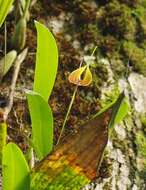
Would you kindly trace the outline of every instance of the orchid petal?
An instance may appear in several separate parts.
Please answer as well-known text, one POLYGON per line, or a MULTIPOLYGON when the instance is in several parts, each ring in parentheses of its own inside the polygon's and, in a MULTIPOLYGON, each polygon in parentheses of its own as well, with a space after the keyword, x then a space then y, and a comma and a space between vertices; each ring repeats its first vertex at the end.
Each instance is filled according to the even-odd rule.
POLYGON ((90 70, 89 67, 85 66, 83 67, 82 67, 72 72, 69 76, 69 82, 75 84, 79 86, 88 86, 92 81, 92 75, 90 70), (85 70, 85 74, 83 79, 81 79, 81 75, 82 75, 85 70))
POLYGON ((79 85, 80 79, 80 78, 82 74, 86 68, 86 66, 82 66, 84 67, 81 67, 72 72, 69 76, 69 78, 68 78, 70 83, 77 84, 79 85))
POLYGON ((85 72, 85 75, 82 81, 81 79, 79 83, 80 83, 80 86, 88 86, 92 81, 92 75, 90 70, 88 66, 85 72))

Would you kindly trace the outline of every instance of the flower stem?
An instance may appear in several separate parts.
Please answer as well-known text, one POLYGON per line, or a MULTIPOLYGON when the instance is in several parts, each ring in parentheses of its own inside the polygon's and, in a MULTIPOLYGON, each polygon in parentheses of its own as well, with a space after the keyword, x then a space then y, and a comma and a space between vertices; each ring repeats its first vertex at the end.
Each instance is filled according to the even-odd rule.
MULTIPOLYGON (((69 115, 74 101, 78 88, 78 84, 77 84, 74 90, 71 101, 70 102, 66 115, 63 123, 61 131, 59 137, 57 141, 57 145, 59 143, 61 138, 64 131, 65 126, 69 115)), ((96 45, 91 54, 91 56, 93 56, 97 48, 97 47, 96 45)), ((83 60, 82 60, 79 67, 81 67, 83 62, 83 60)))
POLYGON ((77 92, 78 86, 79 85, 76 85, 72 98, 69 105, 68 110, 65 117, 62 127, 59 137, 57 143, 58 144, 62 136, 66 123, 71 110, 75 97, 77 92))
POLYGON ((96 45, 91 54, 91 56, 93 56, 97 48, 97 47, 96 45))

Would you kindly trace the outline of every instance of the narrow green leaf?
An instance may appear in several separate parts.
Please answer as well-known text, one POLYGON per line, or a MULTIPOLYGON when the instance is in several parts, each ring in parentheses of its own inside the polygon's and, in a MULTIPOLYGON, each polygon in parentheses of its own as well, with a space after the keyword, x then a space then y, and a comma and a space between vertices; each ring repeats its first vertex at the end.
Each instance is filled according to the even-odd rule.
POLYGON ((26 0, 20 0, 23 11, 24 11, 26 4, 26 0))
POLYGON ((13 143, 10 143, 6 145, 3 150, 2 166, 3 184, 3 189, 6 190, 29 190, 30 188, 30 171, 28 165, 22 152, 19 148, 18 146, 13 143))
POLYGON ((37 92, 47 101, 51 93, 55 80, 57 71, 58 63, 58 51, 57 47, 56 42, 51 32, 42 24, 38 22, 35 22, 35 23, 37 30, 37 46, 36 65, 34 83, 34 91, 37 92))
POLYGON ((45 157, 52 149, 53 145, 53 117, 51 109, 48 104, 39 94, 32 91, 27 91, 27 96, 30 113, 31 117, 32 125, 32 138, 35 151, 39 159, 41 159, 45 157))
POLYGON ((17 52, 14 50, 12 50, 6 54, 5 57, 3 57, 0 61, 0 75, 2 75, 2 77, 8 72, 15 60, 17 56, 17 52))
POLYGON ((115 125, 116 124, 120 123, 124 118, 127 114, 130 109, 130 107, 128 103, 128 102, 125 97, 124 92, 122 92, 119 96, 117 100, 113 106, 111 117, 109 122, 108 127, 111 131, 115 125))
POLYGON ((19 19, 17 23, 16 22, 15 30, 12 37, 12 43, 14 49, 15 47, 15 49, 20 51, 21 50, 24 48, 26 41, 26 37, 27 23, 26 19, 22 17, 23 18, 19 19))
POLYGON ((0 0, 0 27, 1 27, 5 19, 5 18, 7 15, 12 4, 14 0, 0 0))
POLYGON ((130 106, 128 100, 125 98, 127 97, 125 97, 122 102, 120 107, 116 115, 115 119, 114 124, 119 124, 125 117, 130 110, 130 106))
POLYGON ((102 114, 111 108, 112 108, 116 101, 117 100, 114 100, 107 105, 103 107, 100 111, 96 113, 93 117, 94 118, 102 114))

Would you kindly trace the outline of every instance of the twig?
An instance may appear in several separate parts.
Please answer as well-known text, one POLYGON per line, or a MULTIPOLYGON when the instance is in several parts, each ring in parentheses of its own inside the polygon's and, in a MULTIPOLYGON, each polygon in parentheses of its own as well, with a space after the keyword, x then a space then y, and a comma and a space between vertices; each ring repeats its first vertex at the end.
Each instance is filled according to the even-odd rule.
POLYGON ((27 54, 28 49, 26 47, 17 57, 16 62, 15 60, 14 71, 13 75, 10 89, 9 98, 8 104, 5 108, 3 116, 4 121, 6 121, 9 113, 11 111, 13 103, 15 89, 16 83, 18 76, 21 64, 24 60, 27 54))

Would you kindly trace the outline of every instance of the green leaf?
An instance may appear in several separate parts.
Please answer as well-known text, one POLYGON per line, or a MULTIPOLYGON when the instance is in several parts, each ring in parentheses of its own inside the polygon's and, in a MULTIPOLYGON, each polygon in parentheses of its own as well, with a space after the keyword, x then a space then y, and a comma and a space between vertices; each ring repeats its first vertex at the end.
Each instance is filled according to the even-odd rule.
POLYGON ((20 18, 16 24, 15 29, 15 30, 12 37, 12 43, 14 49, 15 47, 15 49, 20 51, 21 50, 24 48, 26 42, 26 38, 27 22, 26 20, 23 16, 21 19, 20 18))
POLYGON ((128 100, 125 98, 127 97, 125 97, 122 102, 116 115, 115 119, 114 124, 119 124, 125 117, 130 110, 130 106, 128 100))
POLYGON ((53 117, 51 109, 48 104, 39 94, 32 91, 27 91, 27 96, 30 113, 31 117, 32 125, 32 138, 35 151, 39 159, 41 159, 45 157, 52 149, 53 145, 53 117))
POLYGON ((6 143, 7 135, 7 127, 6 123, 2 123, 4 122, 0 123, 0 166, 2 162, 2 155, 3 149, 6 143))
POLYGON ((108 126, 108 128, 112 130, 114 126, 122 121, 127 114, 130 109, 130 106, 127 99, 125 97, 124 92, 122 92, 117 99, 117 100, 113 106, 113 107, 110 120, 108 126))
POLYGON ((58 63, 58 51, 57 47, 56 42, 52 34, 44 25, 40 23, 35 21, 35 23, 37 30, 37 49, 36 62, 35 75, 34 82, 34 86, 33 90, 36 92, 38 92, 47 102, 51 93, 55 80, 57 71, 58 63))
POLYGON ((13 51, 8 52, 5 57, 3 57, 0 61, 0 73, 2 76, 3 77, 6 73, 7 75, 7 73, 11 67, 15 60, 17 56, 17 52, 15 50, 11 50, 13 51))
POLYGON ((0 0, 0 27, 1 27, 5 19, 5 18, 7 15, 12 4, 14 0, 0 0))
POLYGON ((3 189, 6 190, 29 190, 30 188, 30 171, 28 165, 22 152, 19 148, 18 146, 13 143, 10 143, 6 145, 3 150, 2 168, 3 182, 3 189))
POLYGON ((102 108, 99 112, 98 112, 92 117, 94 118, 102 114, 111 108, 112 108, 116 101, 117 100, 114 100, 102 108))

